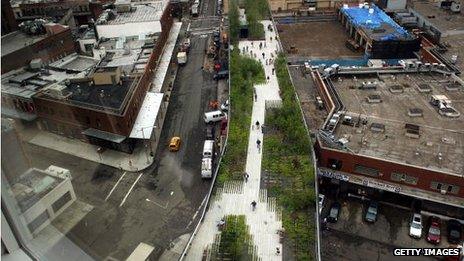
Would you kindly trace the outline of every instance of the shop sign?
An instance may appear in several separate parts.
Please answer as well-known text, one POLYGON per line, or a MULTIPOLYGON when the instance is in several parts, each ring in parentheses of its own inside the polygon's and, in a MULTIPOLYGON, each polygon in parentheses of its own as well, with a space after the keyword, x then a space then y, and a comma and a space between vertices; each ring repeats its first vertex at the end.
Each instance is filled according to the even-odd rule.
POLYGON ((323 168, 319 168, 317 169, 318 175, 326 177, 340 180, 345 181, 349 181, 349 176, 333 170, 323 168))
POLYGON ((363 179, 362 184, 365 186, 371 187, 375 188, 392 192, 399 193, 401 189, 400 187, 392 185, 379 182, 365 179, 363 179))

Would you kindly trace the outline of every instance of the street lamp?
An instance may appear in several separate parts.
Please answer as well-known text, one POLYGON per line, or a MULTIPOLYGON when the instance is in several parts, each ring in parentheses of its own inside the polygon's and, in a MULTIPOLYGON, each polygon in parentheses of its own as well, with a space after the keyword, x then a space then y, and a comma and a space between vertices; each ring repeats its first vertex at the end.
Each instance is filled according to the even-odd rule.
MULTIPOLYGON (((143 140, 145 141, 144 129, 151 128, 151 129, 156 128, 158 127, 156 125, 154 126, 141 127, 140 130, 142 133, 143 140)), ((148 139, 150 153, 152 153, 151 138, 150 136, 148 139)), ((147 163, 148 165, 150 161, 149 158, 149 154, 146 149, 147 163)), ((145 148, 147 148, 147 146, 145 143, 145 148)))

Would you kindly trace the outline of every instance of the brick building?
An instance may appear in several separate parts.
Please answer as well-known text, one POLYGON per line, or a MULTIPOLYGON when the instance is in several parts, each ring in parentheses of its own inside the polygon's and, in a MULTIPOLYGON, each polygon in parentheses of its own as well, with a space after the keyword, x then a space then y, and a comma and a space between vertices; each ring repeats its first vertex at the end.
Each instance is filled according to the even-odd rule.
POLYGON ((33 97, 39 119, 39 128, 94 144, 103 147, 131 153, 137 141, 129 137, 138 114, 150 86, 154 72, 166 41, 172 24, 172 18, 170 14, 170 6, 166 4, 160 15, 160 32, 142 39, 138 36, 126 38, 123 43, 117 38, 102 42, 100 46, 107 46, 106 51, 96 69, 86 77, 78 79, 73 79, 59 83, 46 91, 39 93, 33 97), (127 52, 123 45, 132 46, 140 46, 127 52))
POLYGON ((1 3, 1 33, 2 35, 7 34, 18 29, 18 24, 16 20, 9 0, 2 0, 1 3))
POLYGON ((324 102, 327 118, 316 135, 315 150, 318 160, 318 173, 323 182, 339 184, 341 191, 372 194, 388 192, 460 207, 464 206, 464 163, 463 158, 464 124, 463 118, 464 107, 458 102, 464 98, 464 82, 453 74, 447 73, 443 65, 415 62, 407 62, 401 66, 394 66, 376 69, 367 67, 355 69, 342 68, 322 73, 313 69, 312 73, 318 94, 324 102))
POLYGON ((76 0, 62 0, 56 1, 48 0, 37 2, 33 1, 13 0, 12 3, 14 15, 19 22, 41 18, 45 17, 54 20, 54 22, 58 22, 71 11, 71 15, 74 20, 71 24, 79 25, 88 24, 91 18, 96 19, 101 13, 103 9, 102 5, 110 1, 98 1, 76 0))
POLYGON ((2 68, 1 70, 2 74, 12 70, 20 68, 27 65, 34 59, 40 58, 42 62, 46 64, 59 58, 75 52, 74 47, 74 42, 72 38, 71 30, 67 27, 62 25, 49 23, 50 24, 43 24, 45 32, 41 34, 31 34, 27 32, 17 31, 1 37, 1 42, 2 44, 1 49, 2 53, 1 62, 2 68))

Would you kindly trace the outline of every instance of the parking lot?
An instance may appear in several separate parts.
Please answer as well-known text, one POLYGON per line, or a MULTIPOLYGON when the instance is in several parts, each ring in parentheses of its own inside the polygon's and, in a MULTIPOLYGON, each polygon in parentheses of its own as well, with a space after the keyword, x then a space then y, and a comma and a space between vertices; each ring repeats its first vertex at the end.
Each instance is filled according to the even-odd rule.
MULTIPOLYGON (((398 206, 384 202, 379 202, 377 221, 370 223, 364 220, 368 206, 369 201, 351 197, 337 200, 341 205, 338 221, 334 223, 327 223, 329 231, 324 231, 322 235, 323 241, 323 255, 334 257, 338 255, 342 256, 346 253, 353 260, 360 260, 359 257, 366 255, 379 260, 388 260, 393 257, 393 249, 397 247, 418 248, 429 248, 433 247, 442 248, 451 246, 447 240, 447 219, 441 219, 441 242, 435 245, 426 241, 427 232, 429 227, 429 215, 422 214, 422 225, 423 223, 422 235, 420 239, 416 239, 409 236, 409 231, 412 214, 411 210, 402 206, 398 206), (369 246, 369 251, 362 250, 362 246, 369 246), (333 251, 328 252, 327 248, 333 251)), ((330 207, 334 200, 326 198, 324 204, 321 216, 326 217, 330 211, 330 207)), ((373 260, 370 258, 360 258, 363 260, 373 260)), ((427 260, 427 258, 423 257, 419 260, 427 260)), ((418 260, 413 258, 403 260, 418 260)))

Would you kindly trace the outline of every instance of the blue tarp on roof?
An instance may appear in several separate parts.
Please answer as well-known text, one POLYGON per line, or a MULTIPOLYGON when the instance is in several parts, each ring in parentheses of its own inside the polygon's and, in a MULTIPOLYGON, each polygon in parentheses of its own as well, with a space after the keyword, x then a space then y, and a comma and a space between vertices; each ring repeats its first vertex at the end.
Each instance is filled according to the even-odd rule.
POLYGON ((399 25, 391 18, 379 8, 375 5, 372 4, 370 7, 366 8, 353 7, 341 8, 341 12, 344 13, 351 23, 356 27, 362 27, 371 30, 373 30, 387 27, 392 29, 386 32, 380 38, 381 41, 396 40, 403 39, 412 39, 413 37, 403 28, 399 25), (369 9, 373 9, 373 13, 369 13, 369 9))

